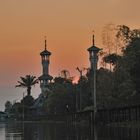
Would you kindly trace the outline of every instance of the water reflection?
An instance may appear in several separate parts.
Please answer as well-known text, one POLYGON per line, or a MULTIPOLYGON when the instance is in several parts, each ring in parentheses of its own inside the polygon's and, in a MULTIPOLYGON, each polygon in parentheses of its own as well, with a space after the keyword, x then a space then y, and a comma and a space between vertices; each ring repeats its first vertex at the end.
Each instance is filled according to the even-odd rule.
POLYGON ((7 139, 5 140, 22 140, 22 130, 21 123, 7 123, 9 124, 5 124, 5 139, 3 139, 3 140, 7 139))
POLYGON ((91 140, 91 139, 93 140, 93 137, 90 136, 91 134, 90 128, 83 126, 82 127, 78 126, 77 127, 73 126, 68 126, 64 124, 56 123, 38 123, 26 122, 24 123, 14 123, 0 124, 0 134, 4 137, 0 137, 0 140, 91 140))
POLYGON ((95 130, 95 127, 91 126, 90 127, 86 126, 76 126, 78 127, 72 126, 68 126, 64 124, 56 123, 36 123, 26 122, 24 123, 14 123, 0 124, 0 140, 115 140, 139 140, 140 138, 140 128, 122 127, 112 127, 98 126, 95 130))
POLYGON ((0 124, 0 140, 4 140, 5 138, 5 124, 0 124))

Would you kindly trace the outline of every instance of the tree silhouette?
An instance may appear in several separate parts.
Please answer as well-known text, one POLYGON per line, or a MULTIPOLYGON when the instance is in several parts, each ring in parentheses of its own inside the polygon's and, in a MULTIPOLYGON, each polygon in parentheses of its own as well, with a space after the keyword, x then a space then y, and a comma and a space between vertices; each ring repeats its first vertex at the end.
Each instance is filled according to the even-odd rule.
POLYGON ((37 80, 35 76, 27 75, 24 77, 20 77, 21 81, 16 81, 20 84, 15 86, 16 87, 20 87, 27 88, 27 95, 30 95, 31 93, 31 87, 35 85, 37 82, 38 84, 38 78, 37 80))
POLYGON ((115 64, 116 66, 117 60, 118 60, 120 56, 114 53, 111 54, 107 55, 106 54, 103 58, 103 60, 105 63, 109 63, 114 66, 115 64))

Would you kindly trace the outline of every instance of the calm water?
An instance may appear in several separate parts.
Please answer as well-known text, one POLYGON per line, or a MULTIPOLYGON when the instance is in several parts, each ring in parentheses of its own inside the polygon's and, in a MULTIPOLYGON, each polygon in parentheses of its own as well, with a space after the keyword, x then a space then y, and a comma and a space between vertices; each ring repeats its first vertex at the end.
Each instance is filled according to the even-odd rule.
POLYGON ((62 124, 46 123, 10 123, 6 124, 0 124, 0 140, 140 140, 140 128, 136 128, 116 127, 99 127, 95 130, 93 130, 89 127, 69 127, 62 124))

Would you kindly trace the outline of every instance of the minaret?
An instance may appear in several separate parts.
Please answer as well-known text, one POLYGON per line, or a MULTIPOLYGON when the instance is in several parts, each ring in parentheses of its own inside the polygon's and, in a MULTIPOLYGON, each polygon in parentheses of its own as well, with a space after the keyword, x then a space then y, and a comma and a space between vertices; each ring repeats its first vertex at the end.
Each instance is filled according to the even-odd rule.
POLYGON ((101 49, 95 46, 94 35, 93 33, 93 43, 91 47, 87 49, 89 53, 90 67, 90 84, 92 96, 92 100, 94 109, 93 122, 95 125, 96 121, 97 106, 96 101, 96 73, 97 69, 98 55, 99 51, 103 49, 101 49))
POLYGON ((47 42, 45 37, 45 47, 44 51, 43 51, 40 53, 42 65, 42 74, 38 79, 40 80, 40 84, 41 92, 43 95, 46 95, 46 92, 48 88, 48 84, 50 80, 51 81, 53 78, 53 77, 49 75, 49 67, 50 59, 51 51, 50 53, 47 49, 47 42))
POLYGON ((92 46, 91 47, 87 49, 89 53, 90 66, 90 70, 93 70, 94 68, 97 69, 97 67, 98 55, 97 55, 100 50, 103 50, 95 46, 95 42, 94 35, 93 33, 92 40, 92 46))

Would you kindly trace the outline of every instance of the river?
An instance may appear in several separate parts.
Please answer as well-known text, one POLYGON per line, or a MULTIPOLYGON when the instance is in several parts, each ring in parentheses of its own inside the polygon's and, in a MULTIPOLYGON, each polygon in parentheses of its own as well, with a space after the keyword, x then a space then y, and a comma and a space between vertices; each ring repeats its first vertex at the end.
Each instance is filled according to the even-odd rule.
POLYGON ((51 123, 29 122, 21 123, 16 122, 13 122, 9 123, 1 123, 0 126, 0 140, 140 140, 140 128, 124 127, 114 127, 104 126, 100 126, 93 130, 92 127, 82 126, 68 126, 64 124, 58 123, 51 123))

